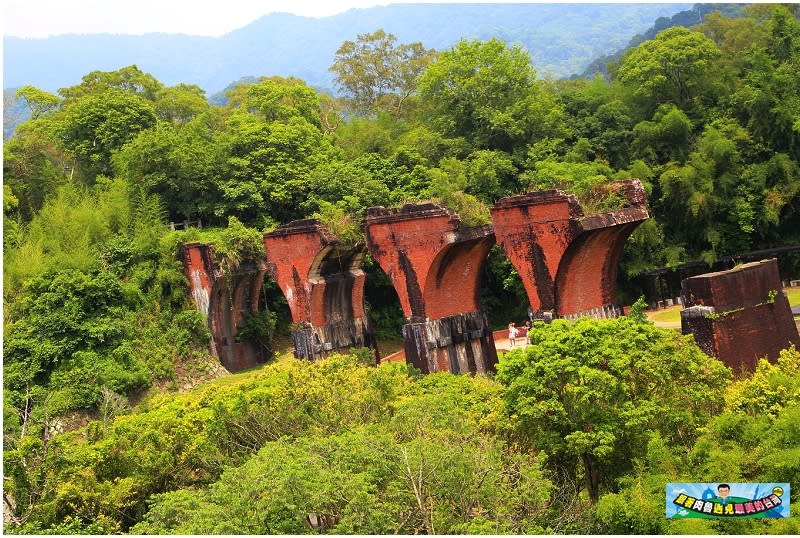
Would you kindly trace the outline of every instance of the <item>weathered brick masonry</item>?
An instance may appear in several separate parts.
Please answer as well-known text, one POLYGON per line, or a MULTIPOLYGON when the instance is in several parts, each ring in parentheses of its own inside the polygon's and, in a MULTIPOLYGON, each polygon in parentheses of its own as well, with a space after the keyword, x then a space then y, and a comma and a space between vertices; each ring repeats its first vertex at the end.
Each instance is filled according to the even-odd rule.
POLYGON ((296 357, 312 360, 339 351, 347 351, 352 347, 374 347, 375 342, 364 313, 364 301, 363 292, 365 275, 360 265, 366 252, 363 245, 345 245, 315 218, 291 222, 264 236, 264 242, 268 269, 286 297, 295 327, 292 333, 296 357))
POLYGON ((492 220, 497 241, 518 272, 525 287, 535 317, 541 317, 546 312, 551 312, 554 317, 570 317, 595 311, 616 313, 615 296, 617 268, 625 241, 637 226, 649 217, 646 207, 646 194, 639 180, 627 180, 615 183, 616 190, 626 199, 626 206, 616 211, 586 216, 576 197, 559 190, 542 191, 501 199, 492 207, 492 220))
POLYGON ((262 264, 244 262, 230 274, 225 274, 214 254, 213 244, 182 244, 179 254, 183 261, 185 274, 189 282, 190 294, 198 310, 206 316, 212 334, 211 351, 229 371, 236 371, 257 365, 265 361, 265 351, 257 342, 237 339, 238 327, 246 313, 257 311, 260 292, 265 274, 266 267, 262 264))
MULTIPOLYGON (((520 275, 533 309, 541 314, 547 310, 559 318, 585 314, 601 317, 618 314, 614 303, 617 266, 626 238, 647 216, 645 191, 637 180, 618 182, 616 187, 628 203, 618 211, 586 216, 575 197, 557 189, 501 199, 492 209, 493 226, 464 227, 457 215, 435 204, 407 205, 400 209, 370 208, 365 218, 366 247, 393 282, 407 322, 403 329, 406 359, 423 371, 482 372, 495 368, 497 355, 488 321, 479 304, 479 276, 487 255, 496 238, 520 275)), ((344 245, 316 219, 291 222, 264 236, 266 267, 286 297, 294 324, 293 336, 296 357, 313 359, 358 346, 376 347, 364 311, 364 274, 361 268, 365 247, 344 245)), ((236 328, 244 311, 255 309, 265 267, 254 267, 233 275, 233 293, 226 292, 210 246, 187 245, 184 260, 197 307, 208 315, 214 332, 214 346, 224 364, 238 369, 258 358, 245 342, 235 342, 236 328)))
POLYGON ((787 297, 783 294, 776 258, 742 265, 731 270, 690 277, 682 281, 682 300, 685 308, 681 313, 682 333, 692 333, 698 345, 708 354, 718 358, 737 372, 744 369, 753 371, 759 358, 777 359, 780 351, 791 344, 800 345, 800 338, 792 316, 787 297))
POLYGON ((439 371, 462 372, 482 372, 495 368, 497 356, 486 314, 479 309, 478 288, 481 267, 495 239, 490 226, 462 227, 458 216, 435 204, 409 204, 400 209, 370 208, 367 212, 365 229, 369 251, 392 281, 399 297, 406 321, 403 331, 406 360, 426 373, 439 371))

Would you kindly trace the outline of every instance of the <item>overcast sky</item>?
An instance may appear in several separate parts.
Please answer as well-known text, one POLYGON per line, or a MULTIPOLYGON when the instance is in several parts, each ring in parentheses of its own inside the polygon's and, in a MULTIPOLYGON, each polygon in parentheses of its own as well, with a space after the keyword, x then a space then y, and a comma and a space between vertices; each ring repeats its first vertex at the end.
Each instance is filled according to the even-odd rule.
POLYGON ((180 33, 205 36, 219 36, 246 25, 256 19, 271 12, 285 12, 306 16, 319 17, 332 15, 357 7, 369 7, 391 3, 442 3, 446 2, 475 3, 482 0, 398 0, 394 2, 374 0, 149 0, 3 0, 3 34, 9 36, 40 38, 60 34, 113 33, 138 35, 149 32, 180 33))

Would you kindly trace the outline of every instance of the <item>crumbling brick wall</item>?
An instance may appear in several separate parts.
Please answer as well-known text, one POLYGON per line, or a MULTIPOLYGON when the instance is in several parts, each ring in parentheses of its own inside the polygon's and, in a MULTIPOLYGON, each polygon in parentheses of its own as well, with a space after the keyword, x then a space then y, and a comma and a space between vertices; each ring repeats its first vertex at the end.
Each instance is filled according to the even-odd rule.
POLYGON ((260 343, 247 339, 238 338, 238 329, 246 314, 257 311, 259 306, 259 296, 266 270, 264 264, 247 262, 240 264, 232 274, 225 274, 214 253, 213 244, 194 243, 182 245, 179 253, 184 265, 184 272, 189 282, 189 293, 199 311, 205 315, 212 334, 210 345, 211 351, 229 371, 236 371, 252 367, 264 362, 268 351, 260 343))
POLYGON ((681 313, 682 333, 694 335, 695 340, 704 352, 721 360, 736 371, 753 371, 759 358, 777 359, 780 351, 792 344, 798 345, 800 341, 787 298, 783 293, 776 258, 764 261, 745 264, 730 270, 690 277, 682 281, 682 300, 685 308, 681 313))

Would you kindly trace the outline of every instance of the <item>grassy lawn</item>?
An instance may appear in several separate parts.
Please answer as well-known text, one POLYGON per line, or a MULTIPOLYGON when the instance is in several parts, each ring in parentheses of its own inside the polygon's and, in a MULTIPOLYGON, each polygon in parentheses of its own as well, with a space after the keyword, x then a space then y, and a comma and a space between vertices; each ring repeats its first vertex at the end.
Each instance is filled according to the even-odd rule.
POLYGON ((794 307, 800 305, 800 287, 793 288, 788 288, 784 290, 788 298, 791 307, 794 307))
POLYGON ((651 321, 660 322, 680 322, 681 320, 680 314, 681 306, 677 305, 666 309, 651 313, 648 313, 648 317, 651 321))

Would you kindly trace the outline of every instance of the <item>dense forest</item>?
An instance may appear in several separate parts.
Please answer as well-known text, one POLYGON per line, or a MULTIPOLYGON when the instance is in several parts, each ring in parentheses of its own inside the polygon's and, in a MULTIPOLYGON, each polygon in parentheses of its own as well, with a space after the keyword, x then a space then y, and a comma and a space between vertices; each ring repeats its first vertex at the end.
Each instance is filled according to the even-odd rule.
MULTIPOLYGON (((624 282, 651 269, 800 242, 800 23, 796 6, 755 4, 737 18, 712 13, 694 28, 671 27, 627 51, 602 77, 567 80, 541 79, 523 48, 496 39, 466 40, 438 51, 379 30, 343 42, 329 64, 342 97, 320 93, 296 77, 266 76, 230 86, 223 105, 212 105, 201 88, 188 84, 166 85, 135 66, 86 74, 80 84, 51 93, 30 85, 17 91, 31 115, 4 144, 4 330, 3 361, 4 531, 23 534, 116 533, 606 533, 800 533, 799 520, 667 520, 664 516, 664 483, 720 480, 800 483, 800 352, 789 348, 774 365, 763 360, 755 373, 734 372, 701 352, 690 338, 648 323, 638 301, 627 318, 537 324, 527 347, 502 355, 496 375, 484 376, 422 375, 403 363, 373 366, 363 350, 313 363, 295 361, 281 345, 290 319, 274 282, 265 283, 266 310, 248 321, 246 330, 272 341, 276 359, 253 371, 228 376, 209 353, 206 320, 190 304, 177 248, 188 240, 211 240, 227 264, 258 253, 261 234, 293 219, 318 217, 345 241, 363 241, 360 221, 367 207, 432 200, 456 211, 467 225, 487 222, 489 206, 502 196, 555 187, 576 194, 587 211, 603 211, 618 202, 606 185, 617 179, 639 177, 648 191, 651 216, 628 240, 620 270, 623 303, 634 303, 639 292, 624 282), (199 221, 204 227, 170 232, 168 222, 199 221)), ((495 248, 485 262, 483 304, 495 323, 525 315, 526 296, 509 262, 495 248)), ((398 338, 402 315, 385 276, 371 259, 366 259, 368 309, 381 338, 398 338)))

